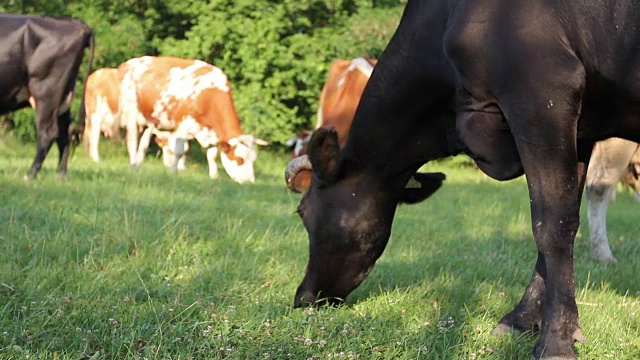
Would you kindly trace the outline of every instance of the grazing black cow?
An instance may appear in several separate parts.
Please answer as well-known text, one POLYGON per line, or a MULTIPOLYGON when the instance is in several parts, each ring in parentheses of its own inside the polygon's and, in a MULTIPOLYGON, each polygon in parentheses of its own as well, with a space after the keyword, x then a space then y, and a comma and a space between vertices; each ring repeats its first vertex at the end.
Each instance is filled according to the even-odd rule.
POLYGON ((579 325, 573 271, 573 244, 579 225, 579 209, 589 158, 595 142, 615 135, 640 142, 640 2, 636 0, 582 0, 579 5, 565 0, 504 0, 482 1, 446 0, 409 0, 396 33, 380 58, 360 101, 347 143, 341 151, 335 130, 317 129, 309 143, 309 157, 313 170, 312 185, 301 201, 298 211, 309 234, 310 254, 305 276, 295 294, 294 305, 299 307, 321 302, 339 302, 364 280, 387 245, 397 204, 421 202, 439 188, 444 178, 442 174, 415 174, 428 161, 460 153, 471 155, 481 170, 496 180, 508 180, 526 174, 530 196, 532 227, 538 254, 532 278, 519 304, 501 319, 495 332, 540 329, 540 336, 533 350, 533 358, 575 359, 572 343, 585 340, 579 325), (423 187, 404 187, 413 174, 423 187))
POLYGON ((90 70, 94 48, 94 39, 91 29, 80 20, 58 18, 0 14, 0 111, 0 115, 31 105, 36 110, 37 151, 34 161, 25 178, 35 178, 40 170, 43 162, 54 140, 56 139, 60 154, 57 172, 61 178, 66 175, 70 141, 70 136, 75 137, 82 133, 84 125, 84 106, 80 106, 79 129, 71 129, 70 106, 81 61, 86 47, 91 47, 87 70, 87 75, 90 70))

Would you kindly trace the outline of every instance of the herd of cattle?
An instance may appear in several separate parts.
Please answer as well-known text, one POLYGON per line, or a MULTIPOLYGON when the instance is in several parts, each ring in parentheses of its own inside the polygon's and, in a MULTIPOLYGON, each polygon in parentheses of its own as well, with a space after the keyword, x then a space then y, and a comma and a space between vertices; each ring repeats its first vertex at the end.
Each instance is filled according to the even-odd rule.
MULTIPOLYGON (((206 152, 210 178, 218 178, 217 155, 230 178, 239 183, 255 182, 253 166, 256 159, 256 146, 268 143, 243 132, 233 101, 230 82, 219 68, 199 60, 145 56, 128 60, 117 67, 100 69, 86 76, 83 99, 77 129, 71 127, 70 105, 79 68, 86 48, 90 49, 89 70, 93 56, 94 40, 91 30, 79 20, 0 14, 0 72, 5 84, 0 90, 0 114, 29 106, 36 110, 37 155, 26 177, 35 179, 52 144, 56 140, 60 151, 58 175, 66 175, 70 141, 81 132, 90 156, 95 162, 100 160, 98 145, 101 133, 110 138, 125 130, 130 167, 138 167, 142 162, 153 137, 162 150, 164 164, 176 171, 184 169, 189 142, 195 139, 206 152)), ((307 193, 302 203, 316 200, 319 189, 336 183, 345 174, 365 172, 365 168, 343 165, 346 158, 337 154, 346 153, 353 157, 352 164, 362 160, 362 155, 354 154, 354 148, 345 151, 348 139, 354 143, 362 142, 364 134, 379 140, 385 134, 378 134, 373 122, 367 130, 367 114, 371 119, 383 114, 368 113, 384 105, 377 90, 403 103, 382 86, 390 86, 389 77, 394 75, 393 66, 416 67, 390 52, 411 53, 402 32, 419 31, 414 27, 425 20, 416 18, 418 13, 427 18, 427 5, 409 2, 416 14, 406 14, 386 56, 387 67, 376 73, 377 60, 363 58, 334 60, 319 98, 316 131, 303 133, 287 142, 293 148, 292 159, 286 169, 286 184, 292 191, 307 193), (359 104, 372 73, 380 76, 370 90, 370 98, 361 105, 362 118, 357 121, 359 133, 351 140, 350 133, 359 104), (346 167, 340 172, 332 169, 338 165, 346 167)), ((588 205, 589 228, 592 245, 592 257, 596 260, 615 263, 607 238, 606 215, 608 203, 615 197, 617 184, 621 181, 633 190, 640 202, 640 148, 636 142, 612 137, 594 145, 585 181, 588 205)), ((493 133, 494 128, 480 129, 488 139, 469 138, 467 131, 477 125, 462 117, 457 124, 460 138, 474 151, 480 168, 495 178, 504 179, 523 173, 523 169, 511 169, 509 173, 497 174, 486 160, 499 154, 482 146, 490 138, 505 146, 512 141, 493 133)), ((448 54, 461 71, 480 71, 468 64, 469 59, 457 58, 469 47, 466 30, 467 22, 442 9, 430 10, 454 17, 452 34, 461 37, 448 54)), ((438 189, 444 176, 409 173, 407 188, 422 187, 428 193, 419 199, 398 201, 417 202, 438 189)), ((502 111, 488 100, 478 101, 467 93, 471 115, 487 124, 502 111)), ((312 262, 296 297, 296 305, 304 306, 315 301, 319 292, 334 285, 308 285, 312 262)), ((488 99, 492 96, 482 92, 469 73, 459 73, 460 78, 470 82, 467 92, 475 91, 488 99)), ((444 47, 436 39, 424 40, 426 46, 444 47)), ((355 286, 365 277, 373 264, 358 275, 355 286)), ((352 283, 336 293, 346 295, 353 287, 352 283)), ((549 100, 547 109, 560 105, 560 101, 549 100)), ((388 103, 393 111, 405 111, 393 103, 388 103)), ((506 153, 499 155, 501 163, 509 160, 506 153)), ((404 81, 419 89, 406 74, 404 81)), ((315 225, 310 225, 305 221, 311 237, 315 225)), ((385 149, 368 150, 382 155, 385 149)), ((478 11, 475 6, 468 6, 468 12, 478 11)), ((405 103, 408 112, 415 103, 405 103)), ((537 190, 529 184, 533 196, 537 190)), ((430 61, 422 59, 423 68, 430 61)), ((301 204, 301 215, 307 209, 301 204)), ((530 142, 546 140, 530 138, 530 142)), ((582 337, 573 333, 565 336, 582 337)), ((377 207, 369 202, 366 207, 377 207)))

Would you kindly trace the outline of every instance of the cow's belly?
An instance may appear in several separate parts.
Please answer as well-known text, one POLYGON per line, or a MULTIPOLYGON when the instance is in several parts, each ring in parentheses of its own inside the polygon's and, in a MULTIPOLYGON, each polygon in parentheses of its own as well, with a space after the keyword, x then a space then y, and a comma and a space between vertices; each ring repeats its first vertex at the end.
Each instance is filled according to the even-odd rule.
POLYGON ((218 144, 219 140, 217 133, 211 129, 203 126, 194 118, 190 116, 186 116, 180 120, 177 126, 173 125, 173 122, 168 121, 163 124, 163 121, 156 125, 157 132, 163 132, 170 131, 172 137, 188 140, 196 139, 203 148, 215 146, 218 144))
POLYGON ((463 111, 457 114, 456 123, 461 138, 468 149, 468 153, 474 160, 480 169, 489 176, 497 180, 509 180, 522 175, 524 171, 513 135, 502 114, 497 112, 471 111, 463 111))

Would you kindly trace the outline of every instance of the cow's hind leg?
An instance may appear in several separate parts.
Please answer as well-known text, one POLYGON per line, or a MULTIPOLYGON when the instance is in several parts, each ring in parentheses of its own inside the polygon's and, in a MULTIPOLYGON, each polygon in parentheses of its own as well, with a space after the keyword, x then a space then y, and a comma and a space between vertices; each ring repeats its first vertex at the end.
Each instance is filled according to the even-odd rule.
POLYGON ((36 112, 37 153, 31 166, 24 178, 25 180, 34 179, 36 178, 49 151, 54 141, 58 136, 59 132, 58 126, 59 126, 58 122, 55 118, 55 111, 47 107, 46 104, 38 104, 36 112))
POLYGON ((59 151, 59 162, 57 170, 57 177, 61 179, 66 177, 70 147, 70 141, 71 119, 70 111, 68 110, 58 117, 58 132, 57 143, 59 151))
POLYGON ((503 316, 498 325, 492 332, 492 334, 500 334, 514 332, 536 332, 540 330, 542 323, 542 308, 544 300, 545 288, 546 267, 544 255, 539 252, 533 274, 522 298, 513 310, 504 316, 503 316))

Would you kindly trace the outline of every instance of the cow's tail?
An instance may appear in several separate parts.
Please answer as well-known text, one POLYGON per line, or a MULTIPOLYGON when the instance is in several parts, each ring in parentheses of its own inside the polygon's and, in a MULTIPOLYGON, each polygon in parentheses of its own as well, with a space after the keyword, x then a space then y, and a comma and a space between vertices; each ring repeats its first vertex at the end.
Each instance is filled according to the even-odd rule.
POLYGON ((95 40, 94 35, 91 29, 88 30, 87 41, 89 42, 84 46, 88 46, 90 50, 89 58, 88 58, 86 70, 85 75, 83 82, 83 87, 81 95, 81 102, 78 115, 78 120, 77 127, 73 128, 71 138, 74 144, 77 145, 79 144, 84 132, 85 126, 86 113, 85 102, 85 96, 87 81, 89 76, 91 72, 92 63, 94 58, 95 40))

